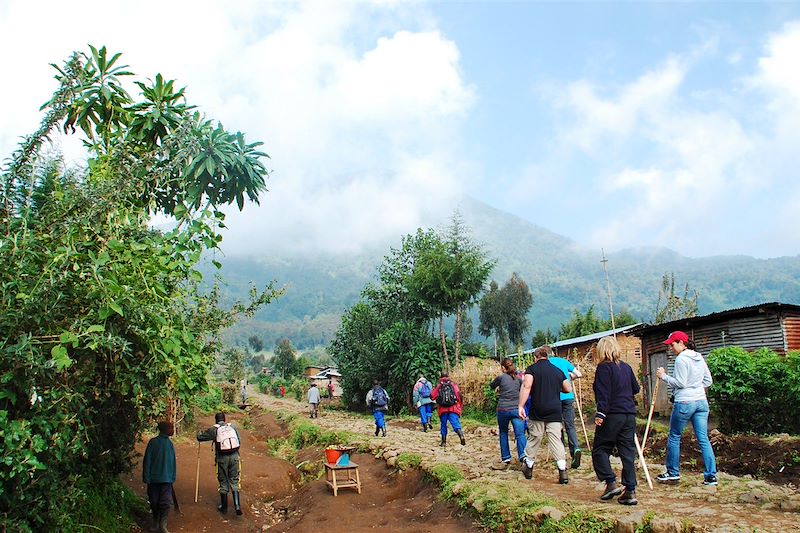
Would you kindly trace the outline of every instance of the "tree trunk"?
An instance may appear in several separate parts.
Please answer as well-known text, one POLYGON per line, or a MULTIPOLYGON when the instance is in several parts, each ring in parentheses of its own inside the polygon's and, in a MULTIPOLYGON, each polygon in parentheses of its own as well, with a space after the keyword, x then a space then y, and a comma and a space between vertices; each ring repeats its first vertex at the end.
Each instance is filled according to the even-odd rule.
POLYGON ((460 342, 462 311, 461 305, 458 305, 456 312, 455 335, 455 364, 457 367, 460 363, 460 342))
POLYGON ((444 315, 445 314, 441 313, 439 319, 439 328, 440 338, 442 345, 443 351, 443 355, 444 369, 449 375, 450 367, 450 363, 446 345, 446 339, 444 327, 444 315))
POLYGON ((497 334, 495 330, 494 339, 494 359, 497 360, 497 334))

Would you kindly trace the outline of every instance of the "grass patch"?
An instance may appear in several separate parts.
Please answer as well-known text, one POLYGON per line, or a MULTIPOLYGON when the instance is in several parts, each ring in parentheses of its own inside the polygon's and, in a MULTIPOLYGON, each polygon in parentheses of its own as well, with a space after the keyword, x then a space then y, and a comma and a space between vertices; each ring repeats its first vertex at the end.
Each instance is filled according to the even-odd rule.
POLYGON ((644 515, 641 525, 640 523, 636 528, 634 533, 652 533, 652 521, 655 516, 655 512, 649 511, 644 515))
POLYGON ((79 479, 76 485, 80 492, 80 504, 75 507, 75 513, 72 518, 76 531, 102 531, 106 533, 125 533, 134 530, 137 516, 145 516, 150 512, 147 503, 139 497, 117 479, 95 481, 97 480, 79 479))
POLYGON ((447 464, 438 464, 425 473, 441 487, 445 497, 449 497, 450 494, 454 485, 464 479, 463 473, 455 465, 447 464))
POLYGON ((418 468, 421 464, 422 460, 421 456, 413 453, 404 452, 397 456, 395 467, 401 470, 405 470, 414 468, 418 468))

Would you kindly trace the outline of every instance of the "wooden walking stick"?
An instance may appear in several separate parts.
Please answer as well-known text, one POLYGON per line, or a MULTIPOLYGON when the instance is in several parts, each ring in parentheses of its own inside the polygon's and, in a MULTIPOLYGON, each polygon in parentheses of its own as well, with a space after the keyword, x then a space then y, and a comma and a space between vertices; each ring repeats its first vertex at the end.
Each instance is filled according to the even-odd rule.
POLYGON ((576 396, 579 418, 580 418, 581 424, 583 431, 586 444, 590 453, 592 448, 588 436, 582 412, 581 403, 580 384, 576 388, 576 396))
POLYGON ((198 502, 199 486, 199 480, 200 458, 200 442, 198 442, 197 447, 197 457, 196 478, 196 482, 195 495, 194 502, 196 503, 198 502))
POLYGON ((646 427, 643 438, 642 443, 642 449, 644 450, 646 447, 649 431, 651 424, 652 417, 654 413, 654 408, 657 396, 660 379, 657 377, 656 383, 654 389, 652 393, 651 403, 648 416, 646 427))
POLYGON ((634 441, 636 446, 642 469, 644 470, 645 476, 649 487, 652 491, 653 487, 651 478, 645 460, 642 447, 641 446, 638 439, 638 435, 634 432, 634 441))

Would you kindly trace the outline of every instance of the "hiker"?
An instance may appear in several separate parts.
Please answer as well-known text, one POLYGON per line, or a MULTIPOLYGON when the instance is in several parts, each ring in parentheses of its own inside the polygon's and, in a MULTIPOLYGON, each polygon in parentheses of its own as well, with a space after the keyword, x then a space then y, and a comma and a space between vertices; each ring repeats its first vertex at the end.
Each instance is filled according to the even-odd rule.
POLYGON ((387 392, 381 387, 379 381, 374 381, 373 388, 369 390, 366 396, 366 402, 372 411, 375 423, 375 437, 382 433, 383 438, 387 436, 386 429, 385 414, 388 410, 389 396, 387 392))
POLYGON ((634 438, 636 427, 636 404, 634 396, 639 393, 640 388, 632 368, 625 362, 620 360, 621 349, 616 339, 611 336, 601 338, 595 349, 594 360, 597 365, 593 387, 596 400, 595 431, 592 452, 593 466, 598 479, 606 484, 601 500, 608 501, 619 495, 618 502, 624 505, 635 505, 639 502, 636 497, 637 480, 634 460, 636 452, 634 438), (610 453, 616 447, 622 463, 622 482, 624 490, 616 484, 616 478, 610 463, 610 453))
POLYGON ((309 406, 309 412, 310 418, 317 418, 319 414, 319 405, 321 396, 316 382, 313 382, 310 387, 307 393, 307 399, 309 406))
POLYGON ((161 533, 169 533, 167 529, 167 521, 173 498, 173 485, 176 479, 176 458, 173 444, 169 437, 174 435, 174 427, 170 422, 162 421, 158 423, 159 434, 148 442, 143 460, 142 478, 147 487, 147 493, 153 520, 152 530, 161 533))
POLYGON ((334 391, 335 389, 331 379, 327 385, 328 396, 329 400, 333 400, 334 395, 334 391))
POLYGON ((412 400, 414 405, 418 410, 420 418, 420 422, 423 432, 427 432, 429 429, 433 429, 431 422, 434 402, 431 398, 432 386, 421 374, 413 388, 412 400))
POLYGON ((676 484, 680 481, 679 464, 681 434, 690 419, 703 458, 704 466, 704 485, 717 485, 715 456, 708 435, 709 406, 704 389, 712 385, 713 380, 705 360, 695 349, 695 345, 684 331, 675 331, 662 343, 669 346, 677 356, 674 366, 674 376, 669 376, 662 366, 657 369, 657 376, 668 384, 674 396, 666 454, 666 471, 656 477, 660 483, 676 484))
POLYGON ((441 447, 446 446, 447 428, 447 423, 449 422, 454 432, 459 436, 461 445, 467 444, 460 423, 460 417, 463 407, 462 398, 458 387, 449 377, 448 373, 442 373, 439 381, 431 393, 431 397, 437 404, 438 408, 437 410, 440 421, 441 447))
POLYGON ((284 385, 281 385, 279 389, 279 393, 281 398, 284 398, 286 390, 284 385))
POLYGON ((247 394, 247 381, 243 378, 240 383, 241 404, 246 406, 247 394))
POLYGON ((561 436, 562 426, 560 392, 571 392, 571 385, 561 370, 548 361, 548 357, 552 352, 550 346, 541 346, 534 351, 534 363, 526 369, 518 403, 518 411, 520 418, 525 418, 525 404, 530 396, 532 399, 529 415, 531 436, 527 443, 525 460, 522 465, 522 471, 526 479, 531 479, 535 457, 543 437, 547 435, 549 449, 556 461, 559 474, 559 483, 565 484, 569 482, 566 464, 566 455, 561 436))
POLYGON ((511 454, 509 444, 508 427, 511 422, 515 437, 518 458, 520 462, 524 461, 527 442, 524 429, 523 419, 519 416, 518 407, 519 397, 522 381, 517 378, 515 365, 512 359, 506 358, 501 361, 502 373, 489 384, 490 389, 494 390, 499 387, 498 402, 496 412, 499 431, 500 451, 501 455, 500 463, 492 465, 493 470, 507 470, 511 462, 511 454))
MULTIPOLYGON (((575 422, 575 411, 574 406, 575 396, 574 392, 564 393, 560 393, 562 417, 563 431, 562 433, 566 433, 571 460, 571 468, 576 469, 580 466, 582 453, 578 441, 578 437, 575 422)), ((575 366, 565 358, 557 357, 550 357, 549 361, 554 365, 561 370, 570 382, 574 379, 580 379, 583 375, 579 368, 575 366)))
POLYGON ((232 493, 234 507, 237 515, 243 515, 240 500, 240 438, 235 428, 226 422, 225 414, 221 412, 215 414, 215 425, 203 431, 198 431, 196 437, 199 442, 212 441, 214 445, 217 476, 219 484, 220 504, 216 507, 222 514, 226 514, 228 507, 228 492, 232 493))

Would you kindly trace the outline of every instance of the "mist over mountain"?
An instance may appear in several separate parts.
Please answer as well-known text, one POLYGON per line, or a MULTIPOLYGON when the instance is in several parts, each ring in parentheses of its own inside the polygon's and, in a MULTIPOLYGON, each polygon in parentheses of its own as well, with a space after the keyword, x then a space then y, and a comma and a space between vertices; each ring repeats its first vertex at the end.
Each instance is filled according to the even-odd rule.
MULTIPOLYGON (((242 342, 251 334, 259 335, 270 347, 277 339, 287 337, 297 346, 303 348, 328 342, 338 327, 341 313, 356 302, 365 284, 374 278, 376 269, 392 246, 399 246, 401 238, 399 234, 394 241, 364 249, 358 253, 302 255, 260 255, 222 257, 225 298, 244 298, 251 282, 261 286, 274 279, 285 294, 250 318, 238 324, 227 333, 229 342, 242 342)), ((582 312, 592 304, 600 316, 607 314, 608 305, 601 250, 587 249, 567 238, 474 199, 463 199, 458 207, 474 239, 498 262, 490 277, 502 285, 515 271, 527 282, 533 295, 533 306, 529 316, 533 330, 549 328, 555 331, 576 309, 582 312)), ((745 256, 685 257, 672 250, 658 247, 634 247, 606 254, 615 312, 626 310, 645 322, 653 317, 663 274, 673 272, 676 280, 676 293, 682 293, 685 282, 700 293, 698 302, 701 314, 770 301, 800 303, 800 256, 762 259, 745 256)), ((446 226, 453 210, 443 210, 438 226, 446 226)))

